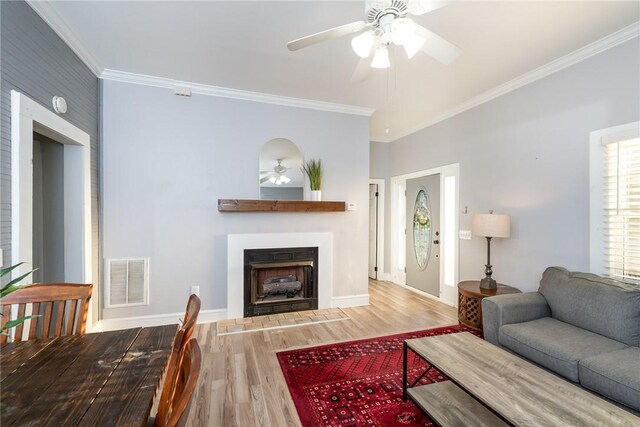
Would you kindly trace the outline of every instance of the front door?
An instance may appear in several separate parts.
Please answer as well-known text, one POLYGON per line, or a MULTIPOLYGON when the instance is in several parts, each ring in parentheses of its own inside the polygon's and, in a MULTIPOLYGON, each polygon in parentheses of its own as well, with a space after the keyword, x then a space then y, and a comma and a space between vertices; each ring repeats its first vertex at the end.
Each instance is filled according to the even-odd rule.
POLYGON ((369 184, 369 277, 373 279, 377 279, 377 256, 378 244, 377 240, 378 208, 378 184, 369 184))
POLYGON ((406 284, 410 286, 440 298, 440 182, 440 173, 427 176, 406 180, 406 284))

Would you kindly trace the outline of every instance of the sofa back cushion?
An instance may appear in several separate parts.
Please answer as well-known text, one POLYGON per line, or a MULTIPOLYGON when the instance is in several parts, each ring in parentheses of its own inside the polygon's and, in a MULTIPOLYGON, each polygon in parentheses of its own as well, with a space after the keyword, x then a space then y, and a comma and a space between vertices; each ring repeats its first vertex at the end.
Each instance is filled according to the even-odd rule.
POLYGON ((601 277, 593 274, 570 272, 561 267, 549 267, 544 271, 540 286, 539 291, 545 298, 551 310, 552 317, 559 320, 621 342, 631 346, 640 346, 640 286, 601 277))

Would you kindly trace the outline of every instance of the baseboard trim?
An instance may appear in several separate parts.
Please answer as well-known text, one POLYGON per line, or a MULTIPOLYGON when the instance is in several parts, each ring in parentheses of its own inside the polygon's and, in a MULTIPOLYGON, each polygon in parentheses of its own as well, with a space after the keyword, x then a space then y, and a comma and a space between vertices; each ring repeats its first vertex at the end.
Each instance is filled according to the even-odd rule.
MULTIPOLYGON (((134 328, 137 327, 149 327, 173 324, 177 324, 184 316, 184 312, 179 313, 175 313, 156 315, 140 316, 123 318, 103 319, 93 325, 93 331, 107 331, 134 328)), ((223 309, 201 310, 198 317, 198 324, 212 323, 227 318, 227 308, 223 309)))
POLYGON ((332 297, 332 308, 344 308, 361 306, 365 306, 369 305, 369 294, 361 294, 359 295, 346 296, 338 297, 332 297))
MULTIPOLYGON (((93 324, 92 331, 97 332, 126 329, 138 327, 149 327, 173 324, 177 324, 184 316, 184 312, 176 313, 121 318, 103 319, 93 324)), ((334 308, 345 308, 369 305, 369 294, 356 295, 339 297, 333 297, 330 305, 334 308)), ((198 319, 198 324, 203 324, 216 322, 222 320, 226 320, 228 317, 227 308, 222 309, 201 310, 198 319)))

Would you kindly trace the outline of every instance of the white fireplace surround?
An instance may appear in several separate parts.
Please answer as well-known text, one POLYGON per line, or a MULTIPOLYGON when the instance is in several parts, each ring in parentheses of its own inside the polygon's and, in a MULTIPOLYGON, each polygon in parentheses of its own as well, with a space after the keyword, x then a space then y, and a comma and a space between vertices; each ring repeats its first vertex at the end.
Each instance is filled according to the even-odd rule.
POLYGON ((228 234, 228 295, 227 318, 242 318, 244 306, 244 249, 259 249, 305 247, 318 247, 318 308, 328 308, 332 307, 333 283, 333 232, 315 232, 311 233, 281 233, 247 234, 228 234))

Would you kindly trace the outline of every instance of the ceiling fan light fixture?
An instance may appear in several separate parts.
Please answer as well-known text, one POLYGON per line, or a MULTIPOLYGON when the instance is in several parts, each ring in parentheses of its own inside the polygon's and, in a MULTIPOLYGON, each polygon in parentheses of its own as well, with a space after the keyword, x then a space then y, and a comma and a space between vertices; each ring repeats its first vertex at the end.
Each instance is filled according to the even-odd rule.
POLYGON ((277 179, 276 178, 275 176, 271 176, 268 181, 274 184, 275 184, 277 179))
POLYGON ((414 23, 411 19, 405 18, 398 18, 393 21, 391 28, 391 37, 394 44, 401 46, 405 44, 410 38, 414 36, 415 31, 415 27, 414 23))
POLYGON ((374 41, 375 35, 373 31, 367 31, 353 38, 351 43, 353 51, 361 58, 365 58, 369 57, 374 41))
POLYGON ((390 62, 388 50, 387 45, 379 46, 376 51, 373 59, 371 63, 371 67, 380 69, 389 68, 390 66, 390 62))
POLYGON ((414 34, 407 38, 403 44, 405 50, 408 58, 411 59, 422 47, 426 41, 424 38, 414 34))

